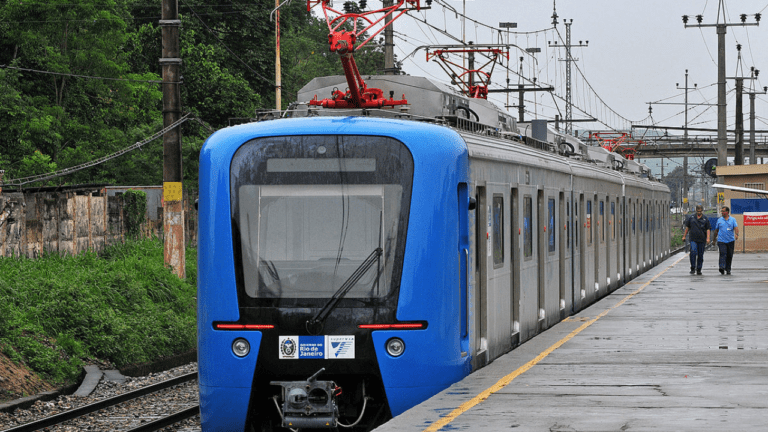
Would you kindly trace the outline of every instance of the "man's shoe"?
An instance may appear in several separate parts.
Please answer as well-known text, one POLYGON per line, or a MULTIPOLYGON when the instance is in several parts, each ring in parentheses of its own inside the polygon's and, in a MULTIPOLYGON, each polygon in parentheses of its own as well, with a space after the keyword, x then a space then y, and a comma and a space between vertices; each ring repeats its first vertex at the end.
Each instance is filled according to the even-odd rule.
POLYGON ((726 272, 727 275, 731 275, 731 272, 729 271, 726 272))
POLYGON ((725 270, 723 268, 719 268, 719 271, 721 275, 724 274, 725 270))
POLYGON ((695 274, 695 270, 693 269, 691 269, 690 272, 691 275, 695 274))
POLYGON ((702 271, 701 270, 697 270, 696 274, 698 275, 702 275, 702 271))

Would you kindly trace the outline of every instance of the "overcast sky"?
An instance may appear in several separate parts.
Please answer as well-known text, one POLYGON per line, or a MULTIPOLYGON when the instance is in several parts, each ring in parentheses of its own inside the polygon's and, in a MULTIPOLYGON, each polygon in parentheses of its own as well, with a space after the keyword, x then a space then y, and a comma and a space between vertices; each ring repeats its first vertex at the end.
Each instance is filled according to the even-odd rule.
MULTIPOLYGON (((684 13, 691 16, 689 24, 696 24, 696 14, 703 14, 703 24, 718 23, 718 0, 557 0, 558 34, 552 30, 553 1, 546 0, 435 0, 431 9, 413 15, 430 23, 437 30, 406 16, 395 22, 395 52, 408 74, 426 76, 449 83, 448 75, 432 61, 428 63, 423 49, 411 57, 405 57, 420 45, 459 43, 439 30, 462 40, 462 19, 442 5, 448 5, 460 13, 466 7, 466 15, 482 24, 465 21, 465 40, 483 44, 499 42, 499 22, 516 22, 518 27, 510 35, 509 42, 521 48, 538 47, 542 50, 534 60, 526 54, 522 67, 525 78, 537 77, 539 83, 554 85, 558 94, 565 98, 565 49, 547 48, 548 42, 562 44, 566 34, 563 19, 572 20, 571 44, 589 40, 588 47, 571 49, 585 80, 574 66, 572 74, 573 102, 614 127, 626 127, 623 117, 633 122, 648 118, 648 102, 684 103, 685 70, 689 70, 689 87, 698 86, 689 92, 689 103, 716 103, 717 59, 717 36, 715 27, 685 28, 681 18, 684 13), (610 109, 597 99, 595 92, 610 109)), ((761 20, 761 26, 728 26, 726 40, 726 77, 737 76, 737 43, 741 43, 743 75, 749 76, 751 66, 763 71, 755 84, 760 91, 768 82, 768 22, 761 20)), ((740 13, 748 14, 746 23, 755 23, 754 13, 768 13, 768 0, 725 0, 726 17, 719 22, 740 23, 740 13)), ((653 121, 666 126, 684 126, 683 105, 655 105, 653 109, 653 121)), ((552 118, 556 112, 553 96, 543 92, 526 94, 528 111, 552 118)), ((716 107, 692 106, 689 112, 689 122, 692 127, 716 128, 716 107)), ((768 129, 768 98, 762 94, 757 101, 758 129, 768 129)), ((729 128, 734 124, 734 80, 728 80, 729 128)), ((492 77, 492 88, 503 87, 507 71, 497 65, 492 77)), ((512 70, 519 71, 522 52, 512 47, 512 70)), ((580 124, 573 129, 606 128, 598 124, 580 124)), ((504 105, 507 97, 496 94, 490 98, 504 105)), ((565 113, 564 101, 556 98, 562 117, 565 113)), ((744 97, 745 121, 749 111, 748 97, 744 97)), ((574 119, 588 116, 574 108, 574 119)), ((510 75, 511 84, 518 84, 517 74, 510 75)), ((509 102, 516 104, 517 96, 513 92, 509 102)), ((528 112, 526 119, 536 116, 528 112)), ((502 32, 503 43, 507 36, 502 32)))

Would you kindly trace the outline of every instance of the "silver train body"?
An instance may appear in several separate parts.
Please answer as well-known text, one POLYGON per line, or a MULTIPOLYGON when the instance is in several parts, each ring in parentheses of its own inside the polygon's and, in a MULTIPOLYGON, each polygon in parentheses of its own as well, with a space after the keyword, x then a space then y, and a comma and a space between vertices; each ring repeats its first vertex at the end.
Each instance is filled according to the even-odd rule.
MULTIPOLYGON (((405 109, 356 111, 312 110, 307 105, 297 104, 289 115, 371 115, 441 123, 456 130, 466 142, 469 157, 470 195, 475 199, 476 209, 470 213, 469 272, 469 327, 472 370, 477 369, 618 288, 668 257, 670 253, 670 192, 667 186, 655 180, 646 166, 552 130, 545 122, 517 123, 516 119, 486 100, 468 98, 446 86, 421 77, 401 76, 365 76, 367 84, 397 97, 404 94, 411 104, 405 109)), ((316 78, 300 91, 299 100, 327 97, 333 89, 346 87, 345 77, 316 78)))

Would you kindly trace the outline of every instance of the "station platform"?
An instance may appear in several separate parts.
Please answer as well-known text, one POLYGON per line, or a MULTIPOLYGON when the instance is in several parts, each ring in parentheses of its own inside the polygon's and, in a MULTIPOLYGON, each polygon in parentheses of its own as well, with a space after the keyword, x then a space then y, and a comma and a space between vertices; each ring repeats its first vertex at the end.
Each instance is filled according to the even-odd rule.
POLYGON ((491 431, 714 431, 768 430, 768 253, 735 254, 731 276, 720 275, 717 267, 718 253, 710 250, 705 254, 703 276, 691 275, 688 254, 678 253, 581 312, 565 320, 430 399, 377 428, 376 432, 491 431))

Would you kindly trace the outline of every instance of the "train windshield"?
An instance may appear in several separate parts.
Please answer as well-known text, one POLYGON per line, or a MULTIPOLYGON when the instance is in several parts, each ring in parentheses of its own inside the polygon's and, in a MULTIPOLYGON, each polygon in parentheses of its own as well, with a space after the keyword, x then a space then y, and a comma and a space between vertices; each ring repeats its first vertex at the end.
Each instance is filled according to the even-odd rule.
POLYGON ((406 217, 402 208, 408 203, 412 173, 410 153, 398 141, 377 137, 323 137, 286 137, 256 140, 240 148, 233 161, 233 223, 236 227, 236 252, 238 256, 241 291, 249 299, 327 299, 339 291, 342 286, 349 287, 344 297, 348 299, 366 300, 386 297, 395 289, 402 257, 406 217), (301 154, 311 157, 294 157, 301 154))

